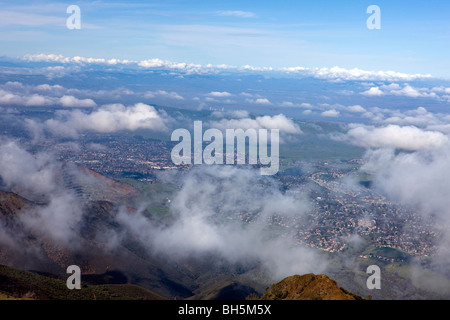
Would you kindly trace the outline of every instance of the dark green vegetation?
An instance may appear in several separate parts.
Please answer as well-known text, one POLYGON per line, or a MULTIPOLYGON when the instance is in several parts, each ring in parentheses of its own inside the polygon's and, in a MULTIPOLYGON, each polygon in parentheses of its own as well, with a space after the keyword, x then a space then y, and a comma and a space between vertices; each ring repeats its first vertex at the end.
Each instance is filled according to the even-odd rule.
POLYGON ((258 296, 258 294, 253 287, 237 282, 230 283, 226 282, 224 285, 217 284, 210 289, 204 291, 188 299, 191 300, 244 300, 248 297, 254 295, 258 296))
POLYGON ((376 247, 370 246, 362 253, 365 255, 369 255, 376 258, 377 257, 383 257, 377 259, 398 260, 403 261, 407 261, 413 257, 409 254, 398 249, 393 248, 389 247, 376 247))
MULTIPOLYGON (((0 299, 25 299, 48 300, 163 300, 164 298, 148 290, 138 286, 130 284, 88 284, 82 279, 83 284, 81 290, 68 290, 65 280, 60 279, 56 276, 43 275, 33 272, 25 271, 2 265, 0 265, 0 299)), ((105 281, 109 275, 97 275, 97 280, 105 281)), ((114 279, 110 276, 109 282, 114 279)), ((91 274, 91 278, 95 277, 91 274)))

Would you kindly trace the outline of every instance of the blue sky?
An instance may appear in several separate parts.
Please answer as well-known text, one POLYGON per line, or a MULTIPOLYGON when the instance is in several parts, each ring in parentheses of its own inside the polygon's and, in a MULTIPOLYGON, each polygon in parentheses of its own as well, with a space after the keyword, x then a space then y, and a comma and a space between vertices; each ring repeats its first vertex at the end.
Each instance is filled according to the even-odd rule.
POLYGON ((306 1, 231 1, 28 1, 0 2, 0 37, 1 55, 16 57, 37 53, 60 54, 70 57, 77 56, 138 60, 156 58, 187 63, 265 66, 276 67, 302 66, 307 67, 329 67, 358 68, 368 70, 392 70, 400 72, 430 74, 439 77, 450 78, 450 21, 448 17, 450 2, 441 0, 423 1, 374 1, 356 0, 334 1, 328 0, 306 1), (66 28, 66 8, 73 3, 81 8, 81 30, 70 30, 66 28), (370 15, 366 13, 367 6, 377 4, 381 10, 381 30, 369 30, 366 26, 366 21, 370 15))

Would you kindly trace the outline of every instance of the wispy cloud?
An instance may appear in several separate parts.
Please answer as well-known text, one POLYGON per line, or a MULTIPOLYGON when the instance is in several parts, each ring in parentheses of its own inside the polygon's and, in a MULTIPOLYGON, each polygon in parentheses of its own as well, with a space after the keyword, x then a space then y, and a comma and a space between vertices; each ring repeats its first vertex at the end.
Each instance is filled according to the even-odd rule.
MULTIPOLYGON (((19 7, 12 10, 4 10, 0 11, 0 26, 5 27, 11 26, 34 27, 47 27, 45 26, 53 27, 66 28, 66 21, 69 16, 66 12, 67 5, 65 6, 60 4, 58 7, 51 12, 47 12, 47 6, 40 7, 42 6, 19 7)), ((89 23, 83 20, 82 25, 82 29, 100 29, 104 27, 90 23, 89 23)))
POLYGON ((159 90, 155 91, 149 91, 144 94, 145 97, 148 98, 153 98, 160 97, 178 100, 184 100, 184 97, 183 97, 176 92, 168 92, 164 90, 159 90))
POLYGON ((220 16, 231 16, 243 18, 252 18, 256 17, 256 14, 252 12, 236 10, 229 10, 227 11, 217 11, 216 14, 220 16))
POLYGON ((19 12, 13 11, 6 11, 0 11, 0 26, 16 25, 27 26, 41 26, 46 25, 61 26, 65 27, 66 19, 65 15, 59 16, 54 16, 32 13, 19 12))
POLYGON ((260 98, 256 99, 246 99, 246 102, 253 104, 262 105, 271 105, 272 103, 266 98, 260 98))
POLYGON ((221 92, 217 91, 213 91, 209 93, 208 96, 215 97, 219 97, 221 98, 226 97, 230 97, 234 95, 228 92, 221 92))

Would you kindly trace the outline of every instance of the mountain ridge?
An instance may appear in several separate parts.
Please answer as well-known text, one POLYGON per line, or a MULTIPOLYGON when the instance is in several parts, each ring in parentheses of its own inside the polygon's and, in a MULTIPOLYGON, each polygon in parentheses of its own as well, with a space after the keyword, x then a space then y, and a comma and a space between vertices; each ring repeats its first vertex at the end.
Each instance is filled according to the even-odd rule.
POLYGON ((261 300, 363 300, 361 296, 351 293, 337 285, 336 281, 332 280, 326 275, 322 274, 316 275, 312 273, 302 275, 295 275, 287 277, 271 286, 261 298, 261 300))

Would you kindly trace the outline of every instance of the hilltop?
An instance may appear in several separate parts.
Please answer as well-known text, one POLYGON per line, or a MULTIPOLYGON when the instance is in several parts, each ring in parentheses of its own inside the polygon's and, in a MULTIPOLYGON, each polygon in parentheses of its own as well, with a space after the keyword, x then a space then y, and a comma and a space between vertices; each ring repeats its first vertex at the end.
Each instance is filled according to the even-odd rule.
POLYGON ((263 300, 363 300, 360 296, 353 294, 338 286, 336 282, 325 275, 321 274, 317 275, 310 273, 310 274, 290 276, 272 285, 272 287, 260 298, 263 300))

